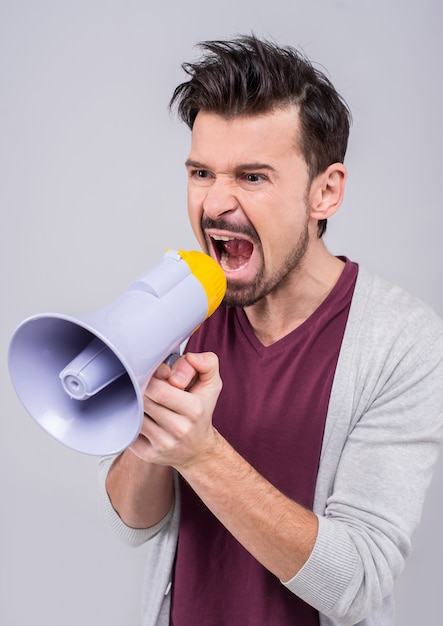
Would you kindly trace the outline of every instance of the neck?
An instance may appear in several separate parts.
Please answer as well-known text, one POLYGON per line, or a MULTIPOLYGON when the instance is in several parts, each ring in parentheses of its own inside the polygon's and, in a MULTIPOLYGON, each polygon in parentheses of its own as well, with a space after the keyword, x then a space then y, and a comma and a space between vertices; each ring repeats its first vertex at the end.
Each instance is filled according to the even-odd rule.
POLYGON ((298 268, 275 290, 253 305, 244 309, 250 324, 261 343, 266 346, 271 345, 291 332, 309 318, 312 314, 331 292, 338 280, 344 268, 344 263, 339 259, 328 252, 322 241, 315 255, 307 254, 298 268))

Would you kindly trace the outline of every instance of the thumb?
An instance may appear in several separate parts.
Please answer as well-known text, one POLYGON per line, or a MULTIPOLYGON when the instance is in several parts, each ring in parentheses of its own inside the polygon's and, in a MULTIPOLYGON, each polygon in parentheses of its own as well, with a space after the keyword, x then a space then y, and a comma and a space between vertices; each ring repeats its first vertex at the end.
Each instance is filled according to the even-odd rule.
POLYGON ((195 370, 198 374, 198 380, 202 383, 208 382, 220 377, 219 374, 219 361, 217 355, 212 352, 206 352, 202 353, 186 353, 185 356, 186 360, 195 370))
POLYGON ((170 373, 168 377, 168 381, 171 385, 183 390, 188 390, 195 380, 198 375, 196 369, 187 360, 185 356, 182 356, 174 362, 170 369, 170 373))

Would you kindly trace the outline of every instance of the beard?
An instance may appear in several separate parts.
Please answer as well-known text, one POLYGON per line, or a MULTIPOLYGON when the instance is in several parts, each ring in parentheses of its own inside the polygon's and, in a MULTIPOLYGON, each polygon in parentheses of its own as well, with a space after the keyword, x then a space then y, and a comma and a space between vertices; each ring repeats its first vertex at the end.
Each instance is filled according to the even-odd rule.
POLYGON ((243 308, 251 306, 269 294, 281 285, 289 275, 299 270, 308 248, 310 238, 308 226, 309 216, 307 215, 303 228, 295 244, 279 267, 271 274, 267 276, 262 245, 258 234, 252 224, 244 225, 237 227, 224 220, 213 220, 204 216, 201 223, 202 231, 206 228, 216 228, 229 230, 240 235, 245 235, 254 243, 254 252, 259 254, 261 258, 260 270, 250 283, 238 282, 232 279, 228 279, 226 292, 223 302, 226 306, 239 307, 243 308))

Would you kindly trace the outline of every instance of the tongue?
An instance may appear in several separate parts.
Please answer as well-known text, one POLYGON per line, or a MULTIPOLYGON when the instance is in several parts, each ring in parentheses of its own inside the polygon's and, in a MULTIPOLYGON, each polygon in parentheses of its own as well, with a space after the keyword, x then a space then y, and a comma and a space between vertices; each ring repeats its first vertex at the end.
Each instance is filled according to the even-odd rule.
POLYGON ((251 256, 253 247, 249 241, 242 239, 235 239, 224 242, 224 248, 229 255, 234 256, 239 256, 244 257, 247 259, 251 256))
POLYGON ((223 268, 230 271, 238 269, 246 264, 252 254, 253 246, 249 241, 242 239, 234 239, 222 243, 224 251, 221 257, 221 263, 223 268))

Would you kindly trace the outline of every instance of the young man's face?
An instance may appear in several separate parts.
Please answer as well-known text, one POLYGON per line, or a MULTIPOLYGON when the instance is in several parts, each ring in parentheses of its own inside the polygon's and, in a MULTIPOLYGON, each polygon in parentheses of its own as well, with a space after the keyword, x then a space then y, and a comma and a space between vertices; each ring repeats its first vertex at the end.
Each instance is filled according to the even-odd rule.
POLYGON ((311 235, 316 231, 316 221, 309 218, 309 179, 307 165, 296 147, 298 117, 295 107, 287 107, 265 115, 238 117, 228 120, 216 114, 205 112, 198 113, 193 129, 191 150, 186 164, 188 172, 188 209, 192 228, 203 249, 219 262, 225 273, 228 284, 226 303, 238 306, 250 306, 280 286, 298 269, 308 247, 311 235))

